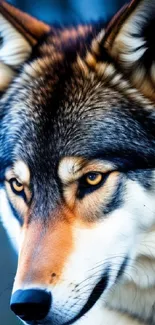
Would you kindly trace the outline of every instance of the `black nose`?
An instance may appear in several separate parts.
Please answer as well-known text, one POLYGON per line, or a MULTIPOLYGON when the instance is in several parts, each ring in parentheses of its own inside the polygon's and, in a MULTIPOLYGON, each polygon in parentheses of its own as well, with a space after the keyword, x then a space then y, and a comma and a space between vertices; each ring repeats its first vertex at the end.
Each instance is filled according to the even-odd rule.
POLYGON ((11 298, 10 306, 13 312, 19 317, 23 320, 27 321, 31 321, 44 319, 47 315, 49 311, 51 304, 51 293, 38 289, 31 289, 27 290, 19 290, 14 293, 11 298))

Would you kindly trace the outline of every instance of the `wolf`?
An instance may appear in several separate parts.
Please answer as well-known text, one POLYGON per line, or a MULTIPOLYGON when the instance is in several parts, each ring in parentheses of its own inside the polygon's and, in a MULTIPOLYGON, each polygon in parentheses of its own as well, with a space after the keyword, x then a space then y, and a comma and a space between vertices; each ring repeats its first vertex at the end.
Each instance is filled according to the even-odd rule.
POLYGON ((10 304, 12 310, 25 324, 46 325, 114 325, 155 325, 155 319, 155 0, 133 0, 122 8, 107 26, 101 22, 72 26, 61 27, 50 26, 17 9, 5 1, 0 1, 0 189, 0 217, 18 254, 18 264, 10 304))

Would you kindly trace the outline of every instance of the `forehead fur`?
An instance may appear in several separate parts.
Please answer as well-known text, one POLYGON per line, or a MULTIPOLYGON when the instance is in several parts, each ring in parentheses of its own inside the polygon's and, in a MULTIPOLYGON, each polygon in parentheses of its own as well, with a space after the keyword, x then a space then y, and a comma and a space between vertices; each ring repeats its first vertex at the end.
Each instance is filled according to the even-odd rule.
MULTIPOLYGON (((127 160, 136 149, 136 155, 141 159, 143 155, 143 149, 150 146, 150 140, 147 135, 147 128, 155 132, 150 120, 144 123, 145 117, 152 113, 148 110, 143 109, 147 101, 136 94, 137 101, 133 95, 132 88, 126 84, 114 67, 112 62, 108 62, 105 52, 105 60, 102 64, 98 63, 96 58, 92 59, 93 55, 91 45, 92 40, 98 30, 89 26, 79 27, 69 30, 57 30, 50 35, 35 49, 29 62, 24 66, 22 71, 1 101, 7 109, 3 122, 6 145, 4 149, 8 151, 8 145, 14 158, 40 162, 40 166, 52 166, 52 161, 56 163, 62 156, 80 155, 87 158, 104 155, 104 158, 123 155, 127 160), (118 84, 114 81, 117 76, 118 84), (102 78, 100 71, 104 71, 102 78), (126 93, 122 93, 125 86, 126 93), (122 83, 122 89, 119 88, 122 83)), ((154 156, 154 151, 149 149, 148 155, 154 156)))

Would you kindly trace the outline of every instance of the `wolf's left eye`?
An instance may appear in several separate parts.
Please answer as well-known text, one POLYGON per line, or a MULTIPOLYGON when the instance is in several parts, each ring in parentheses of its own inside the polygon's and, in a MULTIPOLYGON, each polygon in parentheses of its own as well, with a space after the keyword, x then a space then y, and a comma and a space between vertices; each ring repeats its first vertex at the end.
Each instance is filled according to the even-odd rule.
POLYGON ((104 182, 108 176, 108 173, 106 174, 98 172, 90 172, 86 174, 79 180, 79 186, 77 195, 79 199, 84 197, 84 195, 89 194, 100 187, 104 182))
POLYGON ((87 184, 93 186, 97 185, 101 182, 103 177, 101 173, 94 172, 92 173, 87 174, 85 180, 87 184))
POLYGON ((104 174, 103 173, 95 172, 91 172, 87 174, 82 177, 80 181, 80 185, 83 187, 94 187, 98 185, 100 185, 100 182, 101 184, 104 178, 104 174))
POLYGON ((19 195, 23 193, 24 189, 24 185, 17 180, 16 178, 13 178, 9 180, 10 185, 13 192, 17 195, 19 195))

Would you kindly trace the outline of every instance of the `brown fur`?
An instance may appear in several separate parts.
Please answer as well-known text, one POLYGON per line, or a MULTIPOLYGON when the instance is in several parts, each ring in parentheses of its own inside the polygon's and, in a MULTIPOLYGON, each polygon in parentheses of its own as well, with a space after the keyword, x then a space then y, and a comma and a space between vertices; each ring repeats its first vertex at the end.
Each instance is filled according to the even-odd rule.
MULTIPOLYGON (((20 223, 21 234, 19 261, 14 290, 40 286, 43 289, 50 289, 56 296, 56 314, 60 299, 63 307, 70 303, 64 313, 64 320, 59 319, 58 324, 68 324, 68 310, 78 309, 69 320, 80 317, 81 310, 78 304, 72 305, 72 298, 79 298, 79 289, 83 281, 90 281, 90 289, 86 292, 82 302, 85 312, 95 292, 97 297, 100 289, 106 290, 106 285, 116 282, 122 276, 130 258, 129 251, 126 251, 126 241, 132 248, 131 239, 139 240, 139 229, 150 228, 143 220, 137 221, 138 227, 134 226, 135 212, 139 217, 147 206, 141 200, 144 196, 152 208, 152 192, 154 187, 153 172, 155 164, 154 97, 154 61, 152 57, 154 46, 151 42, 150 35, 152 24, 150 20, 152 8, 155 15, 155 5, 148 6, 148 0, 133 1, 122 9, 107 27, 102 24, 89 24, 61 28, 51 27, 23 13, 4 2, 0 2, 0 22, 7 33, 0 49, 1 59, 0 71, 2 96, 0 102, 1 115, 0 126, 0 159, 2 186, 11 210, 20 223), (85 181, 88 173, 101 173, 101 182, 94 187, 89 186, 85 181), (95 273, 96 279, 91 272, 98 264, 104 267, 104 274, 95 273), (21 182, 24 190, 19 194, 12 185, 16 180, 21 182), (118 249, 118 265, 113 264, 112 247, 118 249), (69 296, 59 297, 60 287, 69 292, 69 296), (100 264, 101 249, 105 252, 104 266, 100 264), (99 254, 94 252, 93 247, 97 242, 99 254), (131 225, 131 233, 126 225, 124 219, 131 225), (14 36, 15 42, 11 43, 10 34, 14 36), (136 37, 132 32, 132 28, 136 29, 136 37), (137 196, 135 201, 133 188, 137 196), (87 278, 87 271, 92 275, 87 278), (110 280, 112 273, 115 280, 110 280), (79 258, 79 266, 75 256, 79 258), (137 41, 141 52, 137 47, 137 41)), ((134 307, 131 312, 131 318, 136 316, 143 320, 142 311, 134 313, 134 307)), ((112 304, 108 301, 108 308, 113 308, 112 304)), ((127 309, 122 306, 122 313, 127 309)), ((117 298, 113 303, 119 303, 117 298)), ((56 317, 53 324, 57 324, 56 317)))

